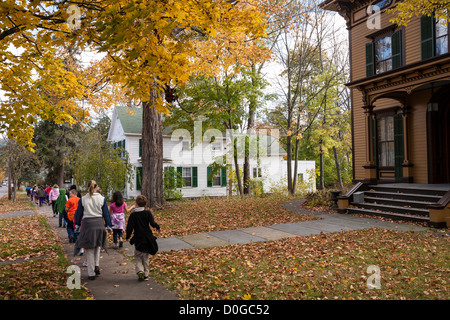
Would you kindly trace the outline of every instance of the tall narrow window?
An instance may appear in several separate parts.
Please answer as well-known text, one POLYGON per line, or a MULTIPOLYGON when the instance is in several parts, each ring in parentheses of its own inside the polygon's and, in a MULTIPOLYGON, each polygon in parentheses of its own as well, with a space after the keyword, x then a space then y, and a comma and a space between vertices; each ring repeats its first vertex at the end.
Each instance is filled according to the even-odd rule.
POLYGON ((375 69, 377 74, 388 71, 392 69, 392 49, 391 36, 387 36, 374 41, 375 47, 375 69))
POLYGON ((394 142, 394 127, 393 116, 388 116, 377 119, 378 130, 378 163, 380 167, 394 167, 395 163, 394 142))

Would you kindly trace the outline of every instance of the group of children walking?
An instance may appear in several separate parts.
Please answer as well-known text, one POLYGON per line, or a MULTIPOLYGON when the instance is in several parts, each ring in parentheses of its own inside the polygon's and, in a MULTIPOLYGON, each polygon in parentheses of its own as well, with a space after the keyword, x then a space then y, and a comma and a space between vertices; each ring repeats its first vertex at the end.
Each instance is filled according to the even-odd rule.
MULTIPOLYGON (((145 208, 147 201, 146 197, 142 195, 137 196, 135 204, 128 208, 120 191, 114 192, 110 205, 106 207, 106 202, 94 180, 90 181, 88 187, 89 192, 82 198, 75 185, 71 186, 68 198, 64 189, 60 189, 55 184, 49 193, 49 202, 52 206, 53 216, 59 215, 59 227, 66 227, 70 243, 75 243, 75 254, 83 254, 85 249, 91 246, 92 238, 103 238, 95 244, 95 250, 92 255, 87 255, 88 279, 93 280, 100 274, 99 263, 99 254, 101 246, 106 250, 106 238, 103 226, 103 232, 98 227, 95 231, 91 231, 91 224, 94 219, 88 219, 94 217, 99 218, 103 224, 113 236, 114 250, 123 247, 124 232, 126 232, 126 240, 130 240, 130 244, 135 245, 135 254, 136 272, 140 281, 148 280, 149 268, 148 269, 149 255, 154 255, 157 251, 156 239, 153 235, 150 226, 160 231, 160 226, 156 223, 150 210, 145 208), (126 215, 131 213, 126 224, 126 215), (98 216, 94 213, 98 210, 98 216), (91 232, 95 232, 94 237, 91 232), (83 222, 85 226, 83 231, 83 222)), ((85 252, 91 253, 90 249, 85 252)))

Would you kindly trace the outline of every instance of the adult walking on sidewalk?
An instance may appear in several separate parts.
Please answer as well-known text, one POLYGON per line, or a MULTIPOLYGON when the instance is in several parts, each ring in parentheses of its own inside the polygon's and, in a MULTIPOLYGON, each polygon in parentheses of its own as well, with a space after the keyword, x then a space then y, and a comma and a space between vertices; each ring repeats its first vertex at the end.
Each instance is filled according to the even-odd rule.
POLYGON ((110 234, 112 226, 110 216, 106 200, 98 191, 99 187, 95 181, 91 180, 88 184, 88 193, 79 200, 77 210, 75 214, 75 223, 77 230, 81 225, 81 230, 74 248, 74 255, 77 255, 82 248, 84 248, 86 253, 88 268, 88 280, 94 280, 100 273, 99 261, 100 257, 100 249, 103 248, 107 253, 107 238, 105 228, 106 225, 110 234))

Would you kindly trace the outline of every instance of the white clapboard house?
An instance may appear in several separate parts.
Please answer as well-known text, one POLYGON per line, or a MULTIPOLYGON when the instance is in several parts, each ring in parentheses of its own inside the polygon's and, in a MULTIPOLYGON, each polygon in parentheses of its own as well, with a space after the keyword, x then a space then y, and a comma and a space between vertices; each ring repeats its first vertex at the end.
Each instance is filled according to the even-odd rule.
MULTIPOLYGON (((164 170, 173 170, 182 174, 184 184, 181 190, 183 197, 191 198, 207 196, 228 196, 227 169, 221 169, 213 179, 208 180, 214 160, 230 151, 229 140, 225 134, 215 131, 210 134, 206 133, 202 136, 200 143, 191 143, 191 138, 187 131, 170 127, 163 130, 163 162, 164 170), (216 138, 211 139, 212 134, 216 138)), ((142 142, 141 138, 142 128, 142 108, 119 107, 114 107, 108 139, 114 148, 121 147, 129 153, 129 161, 136 168, 131 184, 127 184, 124 190, 124 197, 131 199, 140 194, 142 173, 141 150, 142 142)), ((265 192, 270 191, 270 186, 282 183, 281 179, 286 179, 287 164, 283 158, 286 154, 285 150, 280 146, 276 138, 266 135, 257 140, 264 141, 259 148, 258 157, 251 157, 250 166, 250 171, 252 178, 261 180, 265 192)), ((298 161, 298 176, 300 180, 314 181, 308 185, 311 190, 315 190, 315 161, 298 161)), ((241 170, 244 159, 239 159, 241 170)))

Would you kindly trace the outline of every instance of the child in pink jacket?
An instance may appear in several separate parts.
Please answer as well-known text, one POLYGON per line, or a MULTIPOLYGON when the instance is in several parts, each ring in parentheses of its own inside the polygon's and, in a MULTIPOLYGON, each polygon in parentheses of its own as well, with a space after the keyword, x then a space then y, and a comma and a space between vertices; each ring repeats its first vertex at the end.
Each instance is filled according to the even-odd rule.
POLYGON ((53 217, 55 217, 58 213, 57 214, 55 203, 56 205, 56 200, 58 199, 59 195, 59 187, 56 183, 51 190, 49 194, 49 203, 53 204, 52 205, 53 217))

